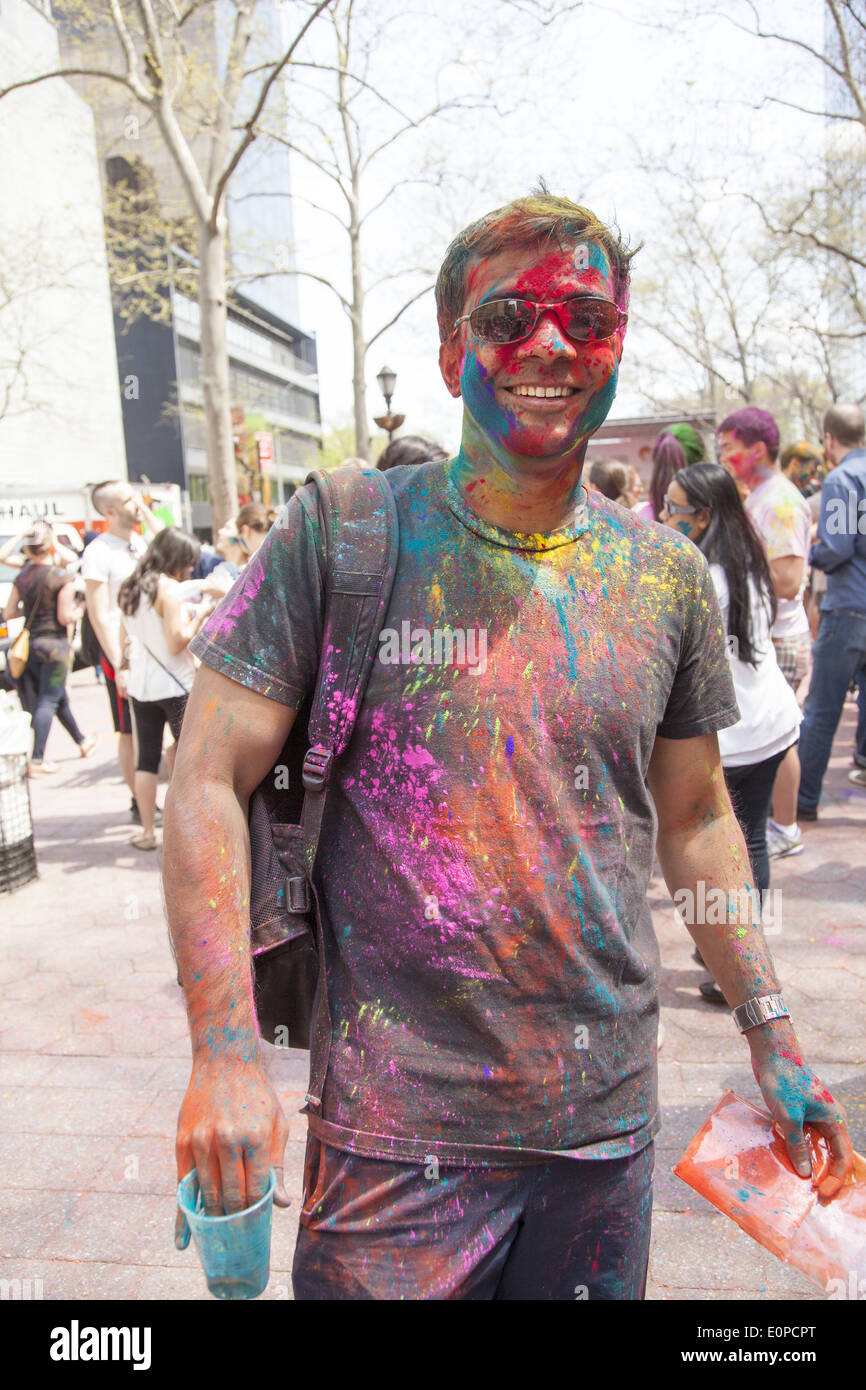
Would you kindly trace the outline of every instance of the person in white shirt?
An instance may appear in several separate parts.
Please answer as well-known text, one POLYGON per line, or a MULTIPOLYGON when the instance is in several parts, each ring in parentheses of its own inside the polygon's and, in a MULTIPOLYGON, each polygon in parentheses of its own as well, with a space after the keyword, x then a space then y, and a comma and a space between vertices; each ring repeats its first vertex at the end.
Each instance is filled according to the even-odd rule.
POLYGON ((139 850, 153 850, 158 846, 154 832, 157 782, 166 721, 176 742, 179 737, 183 715, 197 665, 187 645, 216 604, 211 596, 193 606, 190 602, 190 577, 200 555, 199 541, 176 527, 162 529, 119 590, 120 642, 123 651, 120 672, 128 672, 126 682, 134 726, 136 761, 134 788, 143 830, 130 843, 139 850))
MULTIPOLYGON (((698 463, 677 472, 668 487, 660 520, 689 537, 700 548, 708 562, 726 630, 733 682, 741 717, 738 723, 718 733, 723 770, 732 804, 744 834, 756 888, 763 894, 769 889, 770 869, 767 839, 767 823, 777 771, 788 751, 796 746, 802 716, 793 690, 780 669, 770 633, 778 604, 765 551, 749 519, 732 476, 718 464, 698 463)), ((700 986, 703 996, 715 1002, 726 1002, 712 978, 700 986)))
MULTIPOLYGON (((778 466, 779 429, 771 413, 750 406, 728 416, 719 427, 719 458, 746 494, 745 508, 766 551, 777 602, 777 615, 771 632, 779 666, 795 693, 805 676, 810 663, 811 635, 804 600, 810 550, 812 518, 807 502, 778 466)), ((773 818, 770 823, 769 850, 771 858, 803 853, 804 842, 797 820, 800 767, 798 752, 793 749, 780 765, 773 800, 773 818)))
POLYGON ((147 548, 146 542, 134 528, 143 520, 154 536, 164 525, 148 511, 130 482, 107 481, 93 487, 91 495, 93 508, 107 521, 106 530, 87 545, 81 563, 80 575, 85 581, 87 613, 103 654, 101 665, 106 682, 115 731, 118 735, 118 759, 122 774, 132 794, 131 815, 134 822, 141 823, 134 791, 134 755, 131 718, 127 696, 125 673, 120 670, 121 654, 119 642, 120 616, 117 592, 147 548))

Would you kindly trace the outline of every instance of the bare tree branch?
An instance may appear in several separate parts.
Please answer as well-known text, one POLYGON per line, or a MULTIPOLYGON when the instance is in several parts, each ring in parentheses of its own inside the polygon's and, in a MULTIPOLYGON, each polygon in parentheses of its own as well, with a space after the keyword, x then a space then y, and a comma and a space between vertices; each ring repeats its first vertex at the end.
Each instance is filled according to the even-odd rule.
POLYGON ((428 284, 407 300, 397 312, 366 341, 365 354, 369 352, 374 343, 389 329, 393 327, 396 323, 409 308, 422 297, 432 291, 435 286, 428 284))

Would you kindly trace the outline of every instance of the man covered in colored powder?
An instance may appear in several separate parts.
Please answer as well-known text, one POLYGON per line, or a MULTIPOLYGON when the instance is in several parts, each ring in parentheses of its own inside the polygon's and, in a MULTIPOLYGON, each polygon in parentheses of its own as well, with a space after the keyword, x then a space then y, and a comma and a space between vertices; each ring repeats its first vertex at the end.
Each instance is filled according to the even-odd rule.
MULTIPOLYGON (((310 1104, 304 1191, 293 1276, 296 1299, 641 1299, 648 1260, 657 1097, 658 952, 646 895, 656 847, 671 892, 686 889, 698 903, 741 898, 750 881, 747 852, 725 789, 715 732, 738 718, 708 566, 691 542, 582 488, 586 444, 611 409, 625 334, 630 256, 617 234, 580 206, 540 191, 473 223, 449 248, 437 284, 441 371, 449 392, 464 401, 463 437, 456 459, 391 469, 401 548, 385 626, 390 634, 449 628, 463 634, 466 660, 436 661, 432 642, 375 664, 351 744, 332 777, 318 863, 332 1034, 323 1100, 310 1104)), ((193 648, 201 658, 166 807, 166 902, 187 998, 193 1049, 192 1075, 178 1121, 178 1174, 197 1166, 209 1212, 238 1211, 264 1192, 270 1165, 282 1172, 288 1125, 264 1070, 253 1005, 248 934, 248 798, 276 761, 294 717, 315 684, 323 608, 321 523, 313 487, 301 489, 193 648)), ((835 1193, 852 1166, 842 1110, 802 1061, 759 926, 728 910, 691 914, 690 932, 733 1009, 757 998, 767 1019, 747 1028, 756 1078, 806 1182, 810 1169, 802 1122, 815 1121, 829 1138, 834 1161, 822 1195, 835 1193)))

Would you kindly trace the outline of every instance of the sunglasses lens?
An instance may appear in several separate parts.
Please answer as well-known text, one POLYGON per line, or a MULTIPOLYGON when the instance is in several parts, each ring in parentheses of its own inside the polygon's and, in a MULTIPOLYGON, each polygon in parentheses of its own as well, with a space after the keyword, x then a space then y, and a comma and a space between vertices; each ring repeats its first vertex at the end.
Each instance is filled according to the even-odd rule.
POLYGON ((616 330, 619 320, 619 314, 615 304, 605 300, 576 299, 565 306, 567 318, 567 330, 570 337, 579 341, 601 341, 611 337, 616 330))
POLYGON ((502 344, 518 341, 529 333, 535 316, 534 310, 526 301, 518 299, 508 299, 485 303, 477 307, 470 316, 471 328, 482 341, 497 344, 502 344))

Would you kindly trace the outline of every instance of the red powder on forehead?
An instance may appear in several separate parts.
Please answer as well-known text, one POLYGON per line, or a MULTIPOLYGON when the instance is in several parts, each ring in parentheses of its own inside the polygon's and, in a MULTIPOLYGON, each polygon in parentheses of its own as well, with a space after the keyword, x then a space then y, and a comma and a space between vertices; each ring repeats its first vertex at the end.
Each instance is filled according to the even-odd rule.
POLYGON ((467 276, 467 302, 476 302, 501 286, 504 291, 522 294, 529 298, 544 300, 566 297, 574 289, 589 289, 608 294, 612 293, 612 275, 610 271, 606 274, 593 265, 580 270, 575 262, 576 246, 564 252, 556 248, 541 255, 536 249, 515 247, 513 252, 503 252, 494 257, 471 263, 467 276))

